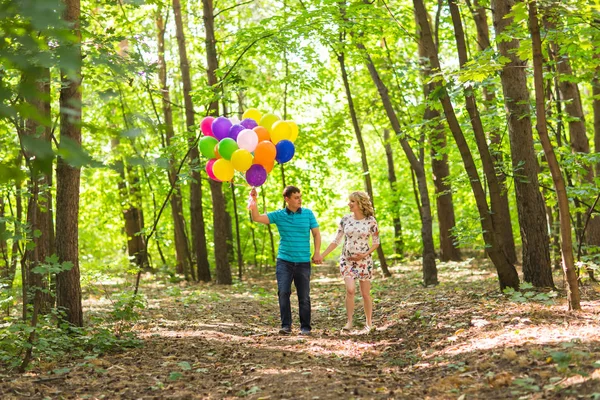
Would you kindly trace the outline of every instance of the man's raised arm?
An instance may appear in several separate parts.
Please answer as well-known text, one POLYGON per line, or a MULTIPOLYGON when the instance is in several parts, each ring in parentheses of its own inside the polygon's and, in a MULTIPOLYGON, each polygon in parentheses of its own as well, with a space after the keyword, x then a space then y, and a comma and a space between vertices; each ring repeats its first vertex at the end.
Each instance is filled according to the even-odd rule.
POLYGON ((258 210, 257 199, 257 193, 255 188, 252 188, 250 194, 253 199, 253 201, 250 206, 251 216, 253 221, 267 225, 271 222, 266 214, 260 214, 258 210))

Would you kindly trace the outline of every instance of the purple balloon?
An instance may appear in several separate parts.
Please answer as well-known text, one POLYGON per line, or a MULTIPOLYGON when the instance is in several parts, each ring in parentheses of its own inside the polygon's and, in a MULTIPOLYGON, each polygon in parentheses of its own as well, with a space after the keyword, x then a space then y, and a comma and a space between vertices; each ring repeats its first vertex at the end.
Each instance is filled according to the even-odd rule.
POLYGON ((242 130, 247 129, 243 126, 238 124, 235 124, 231 126, 228 133, 228 137, 232 138, 232 139, 237 141, 237 138, 239 134, 242 130))
POLYGON ((280 141, 276 145, 276 155, 275 159, 278 163, 282 164, 292 159, 295 153, 295 148, 294 144, 290 141, 285 139, 280 141))
POLYGON ((267 171, 262 165, 258 164, 253 164, 246 172, 245 176, 248 184, 253 187, 257 187, 262 185, 266 181, 267 175, 267 171))
POLYGON ((248 118, 244 119, 239 123, 245 128, 248 129, 252 129, 257 126, 258 126, 257 122, 254 119, 248 118))
POLYGON ((228 118, 222 116, 215 119, 212 123, 212 131, 214 135, 219 141, 227 137, 228 137, 229 129, 231 128, 232 124, 228 118))

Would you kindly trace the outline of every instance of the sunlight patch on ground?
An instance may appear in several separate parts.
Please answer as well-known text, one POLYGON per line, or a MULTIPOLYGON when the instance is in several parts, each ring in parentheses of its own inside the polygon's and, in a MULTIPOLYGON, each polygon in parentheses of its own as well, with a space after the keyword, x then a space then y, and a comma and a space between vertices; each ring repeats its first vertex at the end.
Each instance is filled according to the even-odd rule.
POLYGON ((337 277, 324 277, 316 279, 311 279, 311 283, 326 284, 330 284, 343 285, 344 281, 340 279, 342 278, 335 276, 337 277))
POLYGON ((556 325, 547 324, 528 327, 507 327, 499 334, 492 336, 490 332, 486 332, 471 338, 466 342, 449 347, 440 352, 443 354, 455 355, 467 352, 486 350, 490 350, 507 347, 514 347, 529 344, 547 345, 576 340, 584 342, 587 341, 598 340, 599 336, 598 325, 583 326, 579 326, 572 328, 556 326, 556 325))
POLYGON ((234 324, 221 323, 212 325, 207 324, 203 324, 198 327, 198 329, 190 330, 164 330, 140 332, 139 336, 143 338, 161 337, 170 338, 189 338, 196 337, 211 340, 215 340, 226 343, 245 342, 253 342, 254 338, 247 336, 243 336, 239 334, 232 334, 223 332, 223 330, 231 330, 231 328, 238 329, 234 324))

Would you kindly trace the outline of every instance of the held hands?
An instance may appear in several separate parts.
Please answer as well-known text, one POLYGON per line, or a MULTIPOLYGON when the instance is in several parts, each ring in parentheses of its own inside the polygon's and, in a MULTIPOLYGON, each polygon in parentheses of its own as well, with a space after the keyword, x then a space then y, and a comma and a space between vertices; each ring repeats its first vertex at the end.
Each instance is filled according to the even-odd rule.
POLYGON ((322 264, 323 260, 323 257, 318 253, 314 254, 312 261, 314 264, 322 264))

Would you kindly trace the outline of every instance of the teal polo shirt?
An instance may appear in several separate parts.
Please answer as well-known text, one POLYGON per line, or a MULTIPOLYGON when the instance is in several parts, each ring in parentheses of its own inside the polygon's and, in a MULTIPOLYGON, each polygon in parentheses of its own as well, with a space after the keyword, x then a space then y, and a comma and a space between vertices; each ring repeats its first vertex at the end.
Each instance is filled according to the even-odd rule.
POLYGON ((300 208, 295 212, 293 212, 287 208, 276 211, 267 213, 269 222, 276 225, 280 235, 280 239, 278 253, 278 258, 290 262, 310 262, 311 258, 311 252, 310 239, 311 229, 319 227, 313 212, 309 209, 304 208, 300 208))

